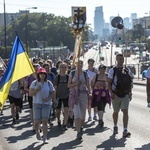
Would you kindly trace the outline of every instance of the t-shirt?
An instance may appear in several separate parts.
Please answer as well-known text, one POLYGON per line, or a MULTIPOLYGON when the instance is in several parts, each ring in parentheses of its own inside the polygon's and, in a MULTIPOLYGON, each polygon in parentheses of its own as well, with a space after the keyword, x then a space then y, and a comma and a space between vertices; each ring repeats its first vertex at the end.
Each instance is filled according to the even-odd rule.
POLYGON ((88 69, 86 70, 89 77, 89 83, 90 85, 93 78, 96 74, 97 73, 92 71, 88 69))
POLYGON ((9 93, 8 95, 13 97, 16 98, 21 98, 21 93, 19 83, 19 81, 14 81, 16 82, 12 83, 10 88, 9 93))
POLYGON ((56 95, 57 98, 61 99, 65 99, 69 97, 69 90, 68 86, 67 75, 63 76, 60 76, 59 74, 59 84, 58 81, 58 75, 57 75, 54 82, 54 86, 57 86, 56 95))
POLYGON ((55 90, 52 83, 49 81, 49 84, 47 80, 47 82, 44 82, 43 86, 40 81, 39 83, 37 80, 35 80, 31 83, 30 88, 35 89, 40 85, 41 87, 41 91, 38 91, 36 95, 33 96, 33 103, 42 104, 49 104, 47 105, 51 104, 52 100, 52 99, 47 102, 44 102, 43 100, 44 96, 45 98, 49 96, 50 92, 56 91, 55 90))

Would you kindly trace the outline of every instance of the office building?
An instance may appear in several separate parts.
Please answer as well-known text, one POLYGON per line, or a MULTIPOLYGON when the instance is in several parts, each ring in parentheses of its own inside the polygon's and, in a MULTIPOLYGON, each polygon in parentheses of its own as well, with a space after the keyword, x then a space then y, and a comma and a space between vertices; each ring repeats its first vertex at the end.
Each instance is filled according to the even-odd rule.
POLYGON ((103 6, 100 6, 95 8, 94 17, 94 34, 96 34, 99 40, 100 39, 101 39, 103 34, 104 24, 104 19, 103 10, 103 6))

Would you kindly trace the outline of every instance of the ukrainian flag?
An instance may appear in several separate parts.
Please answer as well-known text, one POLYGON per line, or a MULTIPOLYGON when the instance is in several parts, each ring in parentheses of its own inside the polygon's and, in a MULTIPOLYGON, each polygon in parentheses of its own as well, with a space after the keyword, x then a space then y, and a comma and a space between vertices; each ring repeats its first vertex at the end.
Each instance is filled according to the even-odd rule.
POLYGON ((17 34, 12 50, 11 55, 9 61, 8 66, 0 82, 0 108, 3 108, 4 105, 8 95, 10 88, 11 84, 16 81, 35 72, 33 67, 26 52, 25 51, 21 42, 17 34))

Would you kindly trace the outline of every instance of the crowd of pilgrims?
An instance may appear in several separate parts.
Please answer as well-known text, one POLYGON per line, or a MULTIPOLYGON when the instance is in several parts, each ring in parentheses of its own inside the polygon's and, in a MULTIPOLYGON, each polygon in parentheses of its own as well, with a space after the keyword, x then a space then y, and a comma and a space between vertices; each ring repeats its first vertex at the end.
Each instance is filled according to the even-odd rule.
MULTIPOLYGON (((20 113, 22 112, 24 103, 28 101, 28 106, 30 110, 30 120, 37 139, 39 140, 43 140, 44 143, 47 142, 47 137, 48 127, 53 126, 53 120, 57 121, 57 125, 65 132, 69 127, 75 127, 76 133, 76 139, 81 141, 83 133, 83 129, 87 113, 88 117, 88 121, 96 120, 101 129, 104 125, 103 115, 104 113, 106 104, 111 105, 110 98, 108 89, 107 80, 106 66, 101 64, 98 68, 94 68, 94 60, 90 59, 86 62, 79 60, 72 65, 68 59, 63 61, 61 60, 57 62, 54 67, 52 60, 33 59, 32 62, 35 71, 36 72, 28 76, 13 83, 8 94, 8 100, 10 104, 10 108, 12 119, 12 123, 14 124, 19 122, 20 113), (83 68, 83 63, 87 63, 87 68, 85 71, 83 68)), ((5 61, 0 68, 0 79, 1 79, 7 67, 8 62, 5 61)), ((4 110, 1 110, 2 115, 4 110)))

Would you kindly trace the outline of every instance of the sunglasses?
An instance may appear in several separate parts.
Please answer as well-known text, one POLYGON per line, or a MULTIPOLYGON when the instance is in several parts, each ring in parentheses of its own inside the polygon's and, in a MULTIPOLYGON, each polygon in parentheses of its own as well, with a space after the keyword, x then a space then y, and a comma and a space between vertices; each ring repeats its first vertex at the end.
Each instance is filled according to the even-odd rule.
POLYGON ((50 69, 46 67, 45 67, 46 70, 50 69))
POLYGON ((38 73, 41 75, 47 75, 44 73, 38 73))

